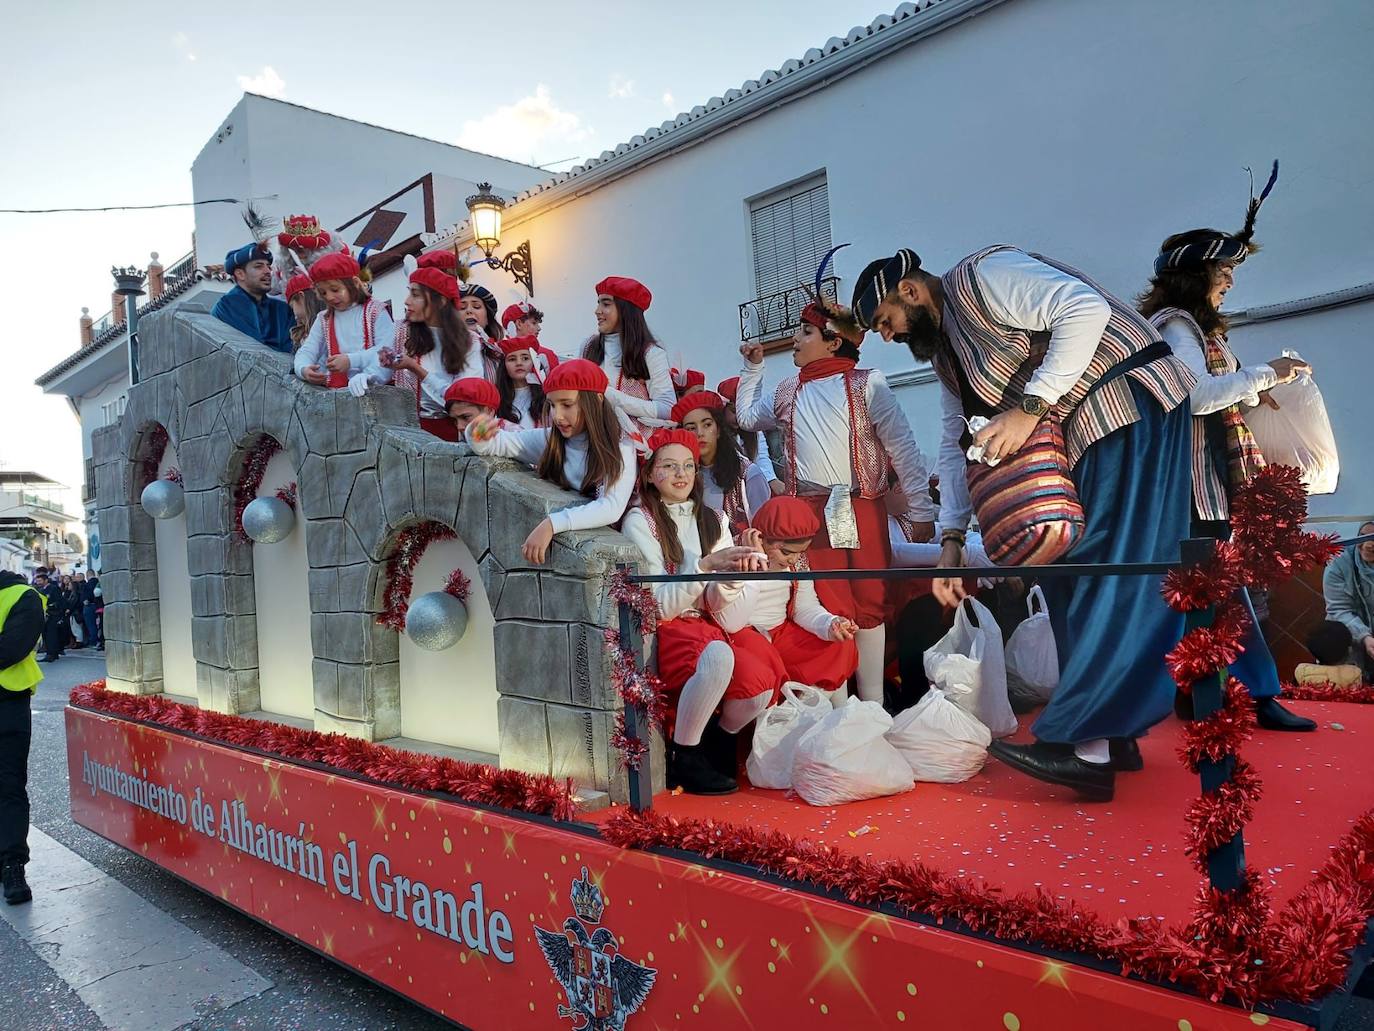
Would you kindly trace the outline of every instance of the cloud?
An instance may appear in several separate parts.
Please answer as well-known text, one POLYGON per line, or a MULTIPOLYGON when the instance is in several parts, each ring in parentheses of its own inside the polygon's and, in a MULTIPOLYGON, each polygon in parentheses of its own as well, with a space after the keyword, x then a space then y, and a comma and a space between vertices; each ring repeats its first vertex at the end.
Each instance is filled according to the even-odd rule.
POLYGON ((534 93, 523 97, 511 104, 501 106, 480 118, 463 122, 457 141, 458 145, 482 152, 531 163, 536 154, 542 154, 547 159, 553 150, 576 149, 590 138, 591 130, 578 114, 560 108, 554 103, 546 85, 538 84, 534 93))
POLYGON ((662 95, 662 102, 664 106, 668 111, 672 112, 676 111, 676 101, 671 91, 665 91, 662 95))
POLYGON ((237 80, 239 87, 245 91, 271 97, 281 98, 284 94, 286 89, 286 84, 273 67, 265 65, 256 76, 238 75, 237 80))
POLYGON ((197 60, 197 55, 193 52, 188 35, 184 32, 179 31, 173 34, 171 41, 173 46, 183 58, 189 62, 193 62, 197 60))
POLYGON ((614 99, 627 99, 634 96, 635 88, 634 81, 617 74, 611 77, 608 96, 614 99))

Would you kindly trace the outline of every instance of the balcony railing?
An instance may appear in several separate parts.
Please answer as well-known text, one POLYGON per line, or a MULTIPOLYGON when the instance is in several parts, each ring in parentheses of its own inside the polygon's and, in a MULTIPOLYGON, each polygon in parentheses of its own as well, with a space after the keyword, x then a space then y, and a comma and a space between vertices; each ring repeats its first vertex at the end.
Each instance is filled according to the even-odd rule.
POLYGON ((96 497, 96 481, 95 464, 93 458, 86 458, 84 462, 84 469, 85 475, 82 490, 82 498, 83 504, 92 500, 96 497))
MULTIPOLYGON (((812 298, 809 290, 801 285, 739 304, 740 335, 743 343, 770 343, 784 338, 792 333, 799 324, 801 311, 812 298)), ((821 282, 822 297, 829 302, 837 303, 838 277, 829 277, 821 282)))
MULTIPOLYGON (((197 269, 194 251, 165 268, 162 296, 139 306, 140 314, 157 310, 185 291, 198 279, 207 278, 205 274, 197 269)), ((116 322, 114 312, 110 310, 92 323, 92 346, 97 346, 118 335, 123 331, 123 322, 116 322)))

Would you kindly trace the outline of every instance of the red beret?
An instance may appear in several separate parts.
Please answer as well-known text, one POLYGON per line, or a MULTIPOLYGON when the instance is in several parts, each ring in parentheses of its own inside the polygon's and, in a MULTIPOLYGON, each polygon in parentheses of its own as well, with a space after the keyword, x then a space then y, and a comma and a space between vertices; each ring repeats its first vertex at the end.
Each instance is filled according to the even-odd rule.
POLYGON ((718 394, 708 391, 699 391, 686 395, 675 404, 671 411, 670 417, 673 422, 681 424, 692 410, 705 409, 715 412, 722 412, 725 407, 725 402, 718 394))
POLYGON ((693 454, 694 460, 700 461, 700 445, 695 433, 679 428, 662 428, 654 431, 649 437, 647 442, 652 455, 664 447, 675 444, 685 447, 693 454))
POLYGON ((298 273, 290 278, 287 283, 285 289, 285 299, 289 302, 296 294, 313 288, 313 283, 310 275, 303 273, 298 273))
POLYGON ((826 312, 815 302, 806 304, 800 313, 800 320, 809 324, 825 332, 829 331, 829 319, 826 312))
POLYGON ((430 252, 419 255, 417 259, 417 267, 422 268, 435 268, 453 273, 457 266, 457 257, 453 251, 449 250, 430 252))
POLYGON ((517 336, 504 338, 496 343, 504 355, 509 355, 518 351, 527 350, 533 353, 538 353, 542 350, 535 336, 517 336))
POLYGON ((445 405, 458 402, 472 404, 494 410, 500 406, 500 396, 496 387, 484 378, 478 377, 469 377, 455 380, 446 390, 444 396, 445 405))
POLYGON ((722 381, 717 385, 717 393, 732 404, 735 400, 737 395, 739 384, 739 377, 735 376, 722 381))
POLYGON ((345 280, 358 277, 361 271, 358 262, 347 253, 332 253, 321 258, 310 267, 310 276, 313 282, 317 284, 332 280, 345 280))
POLYGON ((607 295, 626 301, 643 311, 649 310, 652 298, 651 292, 642 284, 636 280, 626 277, 610 276, 596 284, 595 291, 598 296, 607 295))
POLYGON ((543 389, 547 395, 555 391, 566 390, 588 391, 603 395, 610 383, 604 371, 596 364, 586 359, 576 358, 561 363, 551 371, 545 381, 543 389))
POLYGON ((706 380, 704 372, 690 368, 685 371, 684 378, 684 386, 688 388, 695 386, 705 386, 706 380))
POLYGON ((459 284, 457 279, 452 275, 436 267, 431 266, 418 268, 409 276, 409 282, 427 287, 455 303, 459 300, 459 284))
POLYGON ((795 497, 785 495, 771 498, 762 505, 753 517, 752 524, 765 538, 773 540, 800 540, 813 537, 819 532, 820 522, 813 508, 805 502, 795 497))
POLYGON ((530 314, 531 306, 528 302, 520 302, 509 305, 503 312, 500 320, 503 327, 526 317, 530 314))

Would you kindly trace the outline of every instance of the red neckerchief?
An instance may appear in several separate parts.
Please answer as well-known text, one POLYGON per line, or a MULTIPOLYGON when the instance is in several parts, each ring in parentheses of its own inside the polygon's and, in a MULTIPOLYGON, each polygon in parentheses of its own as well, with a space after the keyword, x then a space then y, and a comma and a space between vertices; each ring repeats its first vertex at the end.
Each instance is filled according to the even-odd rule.
MULTIPOLYGON (((364 351, 372 348, 372 321, 376 318, 372 300, 363 304, 363 317, 364 351)), ((329 357, 333 357, 341 353, 337 338, 334 322, 335 311, 331 309, 327 316, 328 346, 329 357)), ((330 370, 326 386, 332 389, 342 388, 348 386, 348 373, 330 370)))
POLYGON ((834 357, 812 361, 799 370, 798 380, 802 384, 816 380, 852 371, 858 363, 851 359, 834 357))

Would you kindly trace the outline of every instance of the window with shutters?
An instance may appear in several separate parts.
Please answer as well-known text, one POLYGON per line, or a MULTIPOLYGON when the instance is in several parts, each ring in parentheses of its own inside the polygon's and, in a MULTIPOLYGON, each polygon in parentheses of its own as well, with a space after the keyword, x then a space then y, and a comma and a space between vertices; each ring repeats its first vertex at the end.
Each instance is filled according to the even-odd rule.
POLYGON ((756 297, 740 306, 741 336, 744 341, 771 342, 790 335, 796 325, 800 311, 809 298, 801 284, 812 284, 817 267, 831 245, 827 179, 824 172, 748 202, 756 297))

